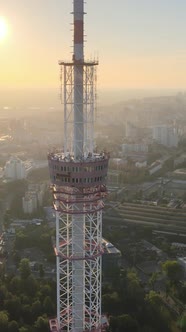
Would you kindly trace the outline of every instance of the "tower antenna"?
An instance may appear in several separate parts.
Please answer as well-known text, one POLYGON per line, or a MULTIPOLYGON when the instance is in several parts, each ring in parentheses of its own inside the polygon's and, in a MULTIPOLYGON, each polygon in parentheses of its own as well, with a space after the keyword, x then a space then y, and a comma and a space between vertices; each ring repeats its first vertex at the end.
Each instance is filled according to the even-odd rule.
POLYGON ((103 200, 107 193, 106 183, 109 155, 105 153, 94 153, 94 119, 96 90, 95 86, 97 61, 84 61, 84 0, 73 0, 73 21, 74 29, 73 58, 70 62, 59 61, 61 72, 61 79, 64 115, 64 151, 54 151, 48 154, 49 169, 53 192, 54 206, 56 213, 56 242, 55 246, 57 282, 57 318, 50 320, 50 331, 58 331, 77 332, 90 331, 94 332, 103 331, 101 309, 101 294, 102 220, 103 200))

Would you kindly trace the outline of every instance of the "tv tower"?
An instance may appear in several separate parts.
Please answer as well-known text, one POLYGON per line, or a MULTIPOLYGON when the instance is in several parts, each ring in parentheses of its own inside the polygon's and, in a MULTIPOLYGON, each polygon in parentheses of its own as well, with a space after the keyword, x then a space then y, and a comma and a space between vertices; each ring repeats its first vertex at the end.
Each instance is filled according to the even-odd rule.
POLYGON ((72 61, 66 62, 60 61, 62 93, 64 112, 64 151, 54 151, 48 154, 49 169, 53 192, 54 206, 56 213, 56 242, 55 246, 57 282, 57 318, 50 320, 50 331, 58 331, 77 332, 90 331, 95 332, 104 331, 101 312, 101 277, 102 237, 102 221, 103 199, 106 195, 106 181, 109 157, 105 152, 100 153, 94 150, 94 116, 96 96, 96 73, 97 61, 84 61, 84 0, 73 0, 73 11, 74 39, 72 61))

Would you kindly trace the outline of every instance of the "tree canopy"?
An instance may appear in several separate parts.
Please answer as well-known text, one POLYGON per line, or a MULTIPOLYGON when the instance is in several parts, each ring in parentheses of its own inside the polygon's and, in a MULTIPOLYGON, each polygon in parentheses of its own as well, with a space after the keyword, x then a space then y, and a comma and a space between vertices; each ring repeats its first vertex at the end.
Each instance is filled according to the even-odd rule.
POLYGON ((164 272, 165 272, 167 276, 170 280, 170 282, 175 284, 179 282, 183 277, 183 269, 181 265, 176 261, 171 261, 169 260, 162 264, 162 268, 164 272))

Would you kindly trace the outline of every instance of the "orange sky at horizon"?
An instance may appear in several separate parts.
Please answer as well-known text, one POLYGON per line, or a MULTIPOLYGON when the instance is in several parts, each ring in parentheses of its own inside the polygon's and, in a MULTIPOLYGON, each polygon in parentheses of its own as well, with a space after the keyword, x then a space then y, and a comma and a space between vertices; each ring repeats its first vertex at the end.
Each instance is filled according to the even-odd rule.
MULTIPOLYGON (((182 75, 186 68, 186 58, 183 54, 177 57, 172 56, 156 57, 158 56, 141 57, 124 57, 121 59, 115 58, 105 60, 101 58, 99 59, 98 74, 98 87, 101 88, 117 89, 132 88, 181 88, 186 86, 186 75, 182 75)), ((37 57, 27 54, 24 58, 15 53, 13 57, 9 52, 10 55, 0 62, 0 70, 1 74, 0 79, 0 87, 52 87, 59 86, 59 73, 58 58, 54 59, 52 56, 47 59, 41 54, 37 53, 37 57)))
MULTIPOLYGON (((142 5, 138 8, 138 12, 133 12, 138 3, 134 0, 122 2, 118 0, 118 6, 127 10, 125 19, 122 23, 117 16, 125 14, 121 12, 112 13, 112 5, 108 10, 108 22, 104 21, 104 29, 100 30, 100 36, 98 30, 102 25, 101 8, 97 20, 97 27, 93 24, 96 13, 95 3, 100 1, 96 0, 94 4, 90 1, 87 2, 88 12, 88 18, 86 24, 86 30, 88 30, 88 41, 86 45, 86 54, 90 54, 95 48, 99 50, 98 83, 98 88, 105 89, 116 89, 137 88, 141 89, 154 88, 186 88, 186 52, 181 33, 185 32, 181 25, 185 24, 184 17, 180 19, 183 8, 172 4, 166 17, 160 17, 162 2, 157 0, 153 15, 151 7, 147 7, 148 1, 142 0, 142 5), (146 19, 150 30, 145 30, 143 25, 146 19), (173 21, 176 7, 178 19, 173 21), (154 15, 154 21, 151 27, 150 23, 154 15), (109 18, 113 20, 111 28, 109 18), (106 36, 110 32, 111 40, 106 36), (116 31, 123 31, 120 36, 116 31), (169 31, 173 24, 172 32, 169 31), (133 24, 139 20, 138 24, 133 24), (177 26, 177 31, 173 34, 177 26)), ((13 87, 59 87, 59 72, 58 59, 71 59, 70 46, 72 38, 72 33, 69 28, 71 0, 64 0, 63 5, 60 1, 61 13, 47 0, 48 10, 52 9, 50 20, 46 17, 41 15, 42 11, 43 0, 34 1, 27 9, 26 2, 19 0, 17 13, 13 13, 17 7, 17 2, 13 0, 7 0, 7 5, 4 16, 7 21, 9 33, 0 44, 0 88, 13 87), (32 15, 38 3, 38 10, 37 16, 32 15), (15 8, 11 8, 13 3, 15 8), (63 16, 59 20, 59 15, 63 16)), ((182 7, 186 6, 183 2, 182 7)))

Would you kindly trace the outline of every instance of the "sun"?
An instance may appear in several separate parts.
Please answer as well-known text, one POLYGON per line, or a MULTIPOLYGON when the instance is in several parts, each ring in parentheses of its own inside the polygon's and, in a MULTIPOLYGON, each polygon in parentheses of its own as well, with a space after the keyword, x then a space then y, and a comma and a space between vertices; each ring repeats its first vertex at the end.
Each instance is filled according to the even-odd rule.
POLYGON ((8 29, 6 21, 3 17, 0 17, 0 42, 5 39, 6 35, 7 35, 8 29))

